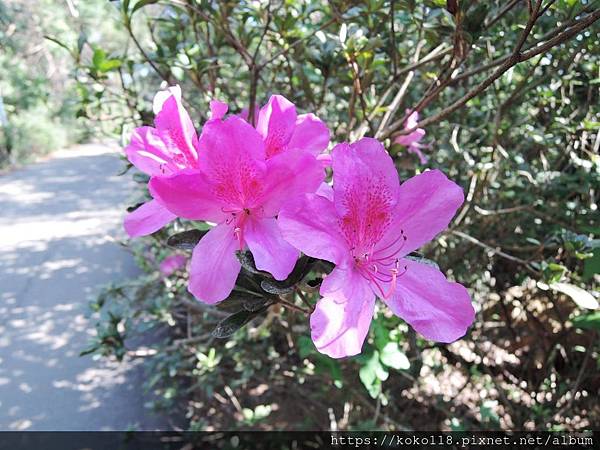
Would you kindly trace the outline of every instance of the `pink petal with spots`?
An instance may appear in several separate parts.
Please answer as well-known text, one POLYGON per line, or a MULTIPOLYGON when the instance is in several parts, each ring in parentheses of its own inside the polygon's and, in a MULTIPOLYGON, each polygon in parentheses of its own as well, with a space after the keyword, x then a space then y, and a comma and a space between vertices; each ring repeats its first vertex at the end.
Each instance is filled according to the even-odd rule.
POLYGON ((256 130, 243 120, 236 116, 232 116, 223 121, 210 121, 205 124, 200 140, 200 145, 202 149, 201 170, 210 186, 214 196, 225 205, 232 207, 253 207, 259 204, 265 193, 265 183, 267 167, 265 161, 265 148, 263 140, 256 130))
POLYGON ((398 196, 399 186, 398 176, 393 161, 378 141, 368 138, 364 138, 353 145, 340 144, 333 149, 333 180, 334 202, 337 213, 340 218, 340 229, 356 256, 370 252, 372 248, 385 234, 394 216, 394 211, 398 196))
POLYGON ((165 133, 164 136, 168 139, 171 146, 178 149, 184 156, 186 161, 186 165, 190 167, 195 167, 198 157, 197 151, 198 145, 198 139, 196 131, 188 113, 183 106, 181 98, 181 93, 178 87, 169 89, 170 95, 162 101, 161 108, 155 118, 155 125, 158 130, 165 133))
POLYGON ((155 129, 151 127, 140 127, 135 129, 132 134, 130 143, 125 149, 125 154, 130 162, 141 171, 151 176, 168 176, 174 173, 178 170, 177 166, 172 163, 172 154, 168 146, 162 138, 160 133, 155 129))
POLYGON ((291 102, 281 95, 272 95, 265 106, 261 108, 258 117, 256 128, 265 141, 267 158, 280 153, 287 148, 295 129, 297 116, 295 107, 291 102))

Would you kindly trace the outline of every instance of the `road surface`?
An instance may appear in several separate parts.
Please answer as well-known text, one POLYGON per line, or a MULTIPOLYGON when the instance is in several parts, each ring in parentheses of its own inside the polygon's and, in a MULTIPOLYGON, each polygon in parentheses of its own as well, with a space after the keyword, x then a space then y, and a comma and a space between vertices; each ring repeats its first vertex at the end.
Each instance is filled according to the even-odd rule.
POLYGON ((144 373, 139 361, 119 363, 79 356, 94 333, 93 323, 87 318, 87 304, 106 283, 122 280, 139 273, 132 257, 114 241, 124 237, 121 224, 126 204, 132 194, 133 185, 128 176, 115 176, 122 167, 116 148, 100 145, 86 145, 56 153, 49 159, 0 176, 0 430, 87 430, 170 429, 167 421, 143 407, 149 396, 142 391, 144 373))

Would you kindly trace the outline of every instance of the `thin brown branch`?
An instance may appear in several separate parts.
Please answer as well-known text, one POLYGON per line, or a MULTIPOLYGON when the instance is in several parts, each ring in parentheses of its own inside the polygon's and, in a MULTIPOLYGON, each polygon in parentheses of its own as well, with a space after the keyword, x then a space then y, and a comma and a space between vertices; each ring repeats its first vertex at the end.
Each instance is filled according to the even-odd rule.
POLYGON ((515 5, 521 1, 522 0, 511 0, 510 2, 506 4, 504 8, 493 18, 488 22, 484 24, 484 28, 489 29, 491 27, 505 15, 513 9, 515 5))
MULTIPOLYGON (((525 61, 548 51, 554 47, 560 45, 578 34, 582 31, 590 26, 600 18, 600 9, 587 15, 579 20, 570 28, 544 43, 524 52, 517 51, 512 53, 500 67, 489 77, 473 89, 452 104, 433 116, 425 119, 411 129, 398 131, 394 133, 394 129, 398 126, 390 126, 383 137, 394 136, 403 134, 407 134, 418 128, 422 128, 439 121, 443 119, 455 111, 463 107, 467 102, 481 93, 508 70, 521 62, 525 61)), ((526 38, 521 37, 516 47, 518 49, 522 46, 526 38)))
POLYGON ((312 38, 319 32, 336 22, 337 18, 332 18, 319 27, 319 28, 309 35, 308 35, 297 40, 291 44, 286 48, 280 51, 265 61, 260 64, 259 65, 260 70, 281 56, 286 54, 292 49, 298 45, 312 38))
POLYGON ((280 304, 282 306, 286 308, 297 312, 301 312, 307 315, 311 315, 311 311, 307 309, 298 306, 281 298, 279 298, 276 304, 280 304))
POLYGON ((532 268, 529 262, 517 257, 508 254, 504 252, 499 248, 495 248, 463 232, 454 230, 450 232, 450 233, 470 242, 476 245, 489 251, 494 254, 503 258, 517 263, 523 265, 526 269, 532 273, 537 275, 539 273, 534 269, 532 268))

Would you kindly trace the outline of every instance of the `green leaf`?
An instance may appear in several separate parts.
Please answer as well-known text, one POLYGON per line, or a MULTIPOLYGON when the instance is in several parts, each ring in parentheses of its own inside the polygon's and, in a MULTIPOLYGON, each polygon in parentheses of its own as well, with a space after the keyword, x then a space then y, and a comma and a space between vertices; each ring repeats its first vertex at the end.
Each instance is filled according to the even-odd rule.
POLYGON ((254 257, 250 251, 236 250, 236 255, 240 263, 244 269, 251 273, 263 275, 267 273, 257 269, 255 264, 254 257))
POLYGON ((390 341, 389 330, 383 325, 380 314, 377 319, 372 322, 372 326, 374 331, 374 342, 376 347, 381 351, 390 341))
POLYGON ((141 202, 134 205, 130 206, 126 209, 128 213, 130 213, 136 210, 144 204, 145 203, 141 202))
POLYGON ((82 51, 84 46, 87 41, 87 37, 83 31, 81 31, 78 38, 77 45, 78 54, 81 54, 82 51))
POLYGON ((585 259, 583 272, 582 277, 583 281, 587 281, 591 280, 594 274, 600 273, 600 248, 595 248, 592 254, 592 257, 585 259))
POLYGON ((310 355, 316 352, 316 349, 311 339, 307 336, 300 336, 298 340, 297 347, 298 345, 298 351, 300 358, 305 358, 310 355))
POLYGON ((555 290, 563 293, 567 295, 573 299, 573 300, 579 307, 589 309, 598 309, 600 305, 596 299, 587 291, 577 286, 567 283, 560 282, 556 283, 550 284, 550 287, 555 290))
POLYGON ((386 380, 389 374, 386 368, 381 364, 378 351, 376 349, 371 353, 360 357, 359 360, 365 364, 359 369, 359 376, 361 381, 373 399, 376 398, 381 392, 381 382, 386 380))
POLYGON ((497 406, 497 401, 493 400, 487 400, 483 402, 480 408, 480 412, 481 416, 483 422, 486 422, 495 425, 499 425, 500 420, 495 410, 497 406))
POLYGON ((256 311, 251 311, 243 310, 231 315, 219 322, 211 334, 217 338, 226 338, 231 336, 249 322, 260 313, 264 309, 260 309, 256 311))
POLYGON ((268 293, 278 295, 290 293, 294 291, 294 286, 289 286, 281 285, 273 280, 261 280, 261 288, 268 293))
POLYGON ((121 67, 121 61, 117 59, 107 59, 106 54, 103 49, 97 48, 93 52, 92 61, 93 67, 99 72, 104 73, 117 68, 121 67))
POLYGON ((200 240, 207 232, 196 229, 188 230, 183 232, 172 235, 167 239, 167 245, 180 249, 187 250, 192 250, 197 244, 200 240))
POLYGON ((404 352, 400 350, 398 343, 394 342, 390 342, 381 350, 380 357, 381 362, 387 366, 397 370, 406 370, 410 368, 410 363, 404 352))
POLYGON ((106 58, 106 53, 100 48, 95 48, 93 54, 92 59, 92 63, 95 68, 99 70, 100 65, 101 65, 106 58))
POLYGON ((269 279, 261 281, 261 286, 263 290, 269 293, 277 295, 293 292, 295 285, 305 277, 311 269, 314 259, 307 256, 303 256, 297 261, 293 270, 285 280, 280 281, 269 279))
POLYGON ((439 270, 439 265, 434 261, 423 257, 421 256, 409 255, 404 258, 410 260, 433 267, 439 270))
POLYGON ((273 304, 273 302, 269 299, 263 298, 259 298, 250 296, 242 301, 242 307, 247 311, 251 312, 255 312, 265 308, 273 304))
POLYGON ((572 319, 573 326, 576 328, 590 330, 595 330, 600 331, 600 311, 595 312, 582 315, 578 316, 572 319))
POLYGON ((45 35, 44 38, 52 42, 53 42, 66 50, 72 55, 73 55, 73 53, 71 49, 64 43, 53 37, 45 35))
POLYGON ((141 0, 136 3, 131 12, 130 15, 132 15, 137 11, 145 6, 156 3, 160 0, 141 0))

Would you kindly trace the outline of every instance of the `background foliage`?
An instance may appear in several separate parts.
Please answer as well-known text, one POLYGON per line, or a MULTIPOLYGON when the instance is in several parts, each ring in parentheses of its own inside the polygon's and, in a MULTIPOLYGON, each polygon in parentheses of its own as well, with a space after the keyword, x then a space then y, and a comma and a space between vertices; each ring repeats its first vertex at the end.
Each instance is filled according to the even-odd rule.
MULTIPOLYGON (((462 341, 445 346, 422 340, 399 319, 380 308, 361 356, 336 362, 316 352, 310 341, 307 316, 276 303, 269 307, 232 301, 211 309, 189 297, 183 271, 164 277, 157 271, 158 263, 178 250, 166 243, 170 234, 205 226, 183 222, 130 245, 148 274, 127 284, 109 287, 93 306, 98 316, 98 339, 86 350, 110 357, 145 357, 150 365, 148 387, 157 394, 154 406, 181 411, 191 429, 231 428, 448 429, 580 429, 600 423, 597 399, 600 387, 598 287, 600 264, 598 199, 599 173, 599 2, 586 0, 504 1, 275 1, 139 0, 69 2, 80 14, 67 20, 65 32, 46 28, 56 47, 71 56, 74 85, 79 97, 75 115, 126 139, 133 126, 152 123, 151 98, 162 85, 180 83, 185 101, 198 126, 205 120, 212 97, 229 103, 231 112, 266 102, 270 93, 283 93, 303 111, 314 112, 329 124, 334 142, 370 135, 384 140, 404 180, 427 167, 441 169, 464 188, 467 200, 448 230, 422 253, 437 262, 445 273, 470 288, 477 312, 474 326, 462 341), (407 108, 419 108, 427 133, 429 163, 425 167, 390 138, 401 132, 407 108), (237 324, 249 322, 227 339, 216 339, 212 331, 222 319, 241 309, 237 324), (135 336, 154 336, 151 344, 134 347, 135 336), (456 102, 457 110, 444 110, 456 102)), ((284 292, 286 300, 301 305, 297 292, 284 292)), ((313 268, 306 280, 318 278, 325 268, 313 268)), ((142 189, 132 205, 144 199, 142 189)), ((313 288, 308 303, 317 299, 313 288)))

